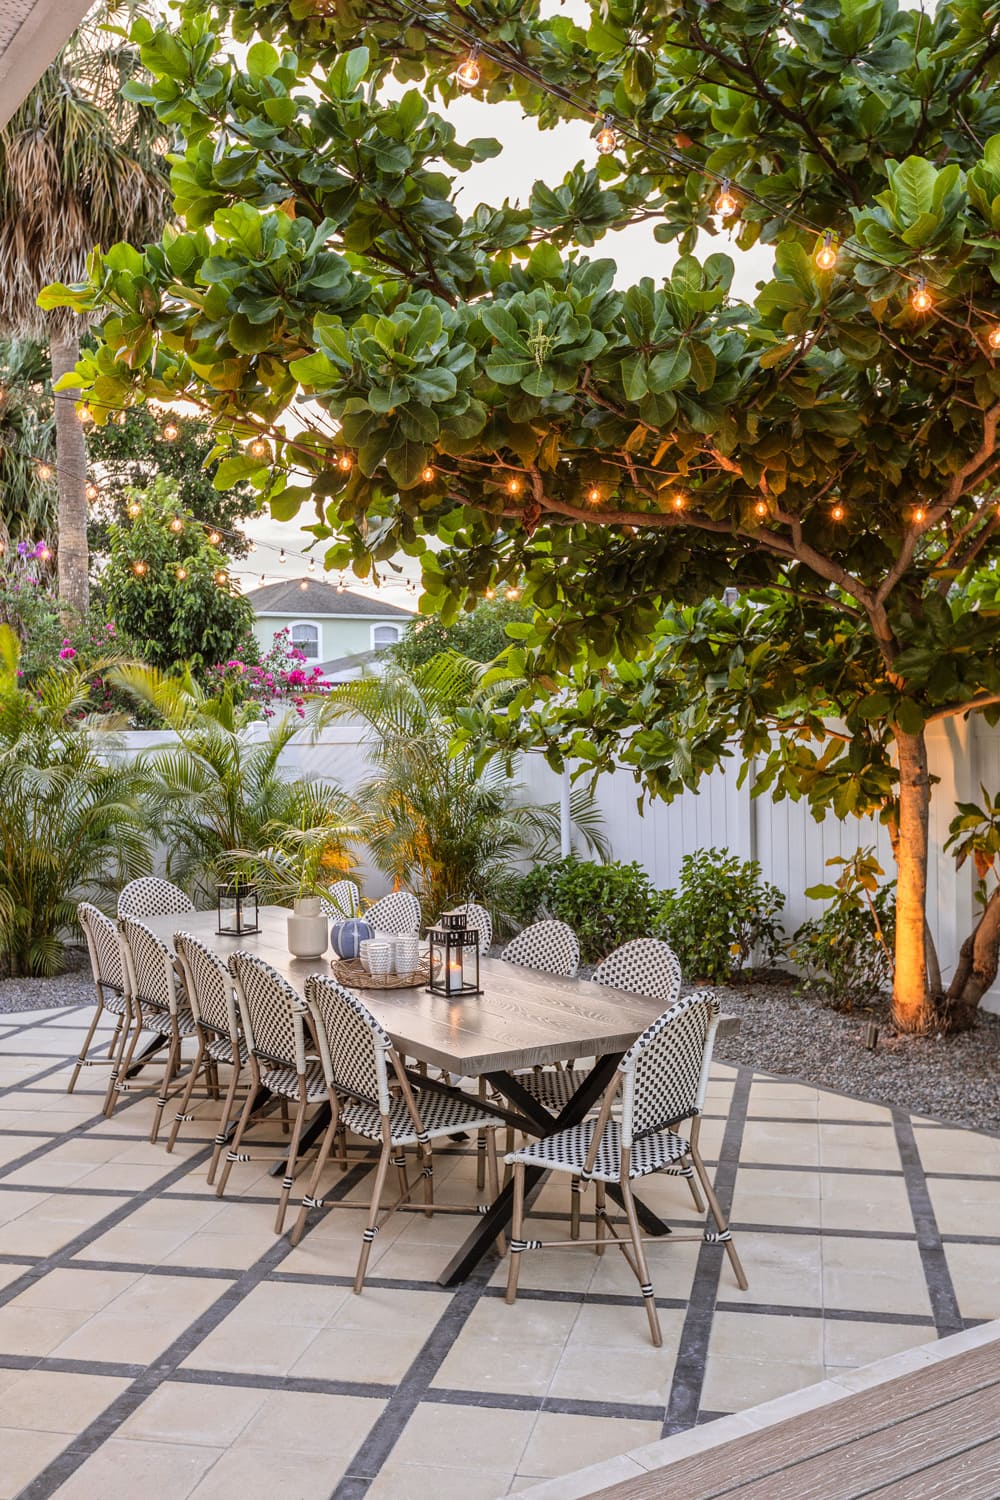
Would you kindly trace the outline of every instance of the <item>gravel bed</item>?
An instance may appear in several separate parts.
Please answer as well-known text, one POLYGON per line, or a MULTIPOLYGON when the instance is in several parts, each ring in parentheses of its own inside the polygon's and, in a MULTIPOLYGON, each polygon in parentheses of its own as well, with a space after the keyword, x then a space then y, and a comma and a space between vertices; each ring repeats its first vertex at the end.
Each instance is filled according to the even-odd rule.
POLYGON ((0 980, 0 1014, 55 1008, 85 1003, 92 1004, 94 1000, 94 988, 87 953, 82 949, 69 949, 67 955, 67 972, 51 978, 13 978, 0 980))

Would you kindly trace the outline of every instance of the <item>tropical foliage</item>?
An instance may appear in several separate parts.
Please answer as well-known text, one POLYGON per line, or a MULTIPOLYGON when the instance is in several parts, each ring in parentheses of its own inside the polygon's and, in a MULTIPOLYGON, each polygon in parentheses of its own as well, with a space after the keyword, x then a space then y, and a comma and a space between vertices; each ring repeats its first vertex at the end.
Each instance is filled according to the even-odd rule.
POLYGON ((21 685, 19 641, 9 626, 0 624, 0 959, 9 974, 47 975, 60 971, 64 961, 63 940, 75 926, 77 903, 84 898, 105 902, 109 893, 150 869, 151 857, 142 798, 147 782, 142 770, 115 752, 114 738, 99 731, 113 726, 107 718, 97 725, 84 718, 91 692, 90 678, 71 659, 55 665, 29 689, 21 685))
MULTIPOLYGON (((486 703, 500 688, 483 686, 484 666, 468 659, 446 653, 408 672, 393 664, 382 677, 363 678, 332 689, 314 708, 316 727, 344 717, 360 718, 367 727, 371 772, 354 793, 352 817, 378 869, 420 896, 425 920, 433 920, 440 910, 470 897, 486 905, 501 928, 509 917, 520 860, 547 858, 559 842, 559 809, 519 800, 519 789, 499 755, 478 764, 470 751, 451 752, 456 712, 471 702, 486 703)), ((597 814, 584 791, 574 793, 570 812, 587 846, 606 853, 597 814)))
POLYGON ((757 860, 742 861, 727 850, 701 849, 682 858, 678 887, 665 892, 652 931, 667 942, 678 957, 686 978, 722 982, 739 980, 753 957, 766 969, 784 952, 784 936, 779 916, 785 900, 778 887, 761 879, 761 867, 757 860))
POLYGON ((645 872, 636 863, 624 864, 613 860, 602 864, 573 857, 536 864, 517 885, 512 915, 523 925, 545 918, 556 918, 567 923, 579 938, 582 961, 595 964, 622 943, 651 934, 659 902, 658 895, 645 872))
POLYGON ((822 995, 837 1005, 849 1004, 854 1000, 871 1000, 891 986, 895 909, 894 886, 884 881, 884 872, 872 849, 858 849, 853 856, 831 858, 826 865, 840 870, 834 883, 809 888, 805 895, 828 902, 821 915, 802 924, 795 932, 789 954, 804 975, 804 988, 822 995))
POLYGON ((406 625, 398 643, 390 648, 392 656, 403 667, 411 669, 444 652, 453 652, 483 663, 492 662, 513 644, 507 633, 508 624, 525 622, 531 618, 531 610, 516 601, 499 599, 482 601, 472 610, 459 616, 452 624, 446 625, 439 617, 417 616, 406 625))

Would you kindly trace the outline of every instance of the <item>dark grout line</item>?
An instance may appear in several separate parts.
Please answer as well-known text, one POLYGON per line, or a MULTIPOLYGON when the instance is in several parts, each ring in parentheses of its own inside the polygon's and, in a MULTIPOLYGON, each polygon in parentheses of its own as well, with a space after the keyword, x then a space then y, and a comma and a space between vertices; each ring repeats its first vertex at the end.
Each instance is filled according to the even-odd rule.
POLYGON ((910 1116, 900 1110, 893 1112, 896 1138, 928 1293, 938 1337, 961 1331, 963 1324, 959 1306, 921 1161, 910 1116))
POLYGON ((564 1398, 547 1395, 535 1396, 518 1393, 473 1391, 434 1386, 430 1388, 423 1399, 430 1404, 455 1405, 466 1407, 586 1416, 593 1418, 627 1419, 663 1422, 663 1405, 593 1400, 582 1398, 564 1398))
MULTIPOLYGON (((703 1243, 699 1249, 676 1359, 662 1432, 665 1437, 695 1425, 700 1405, 716 1302, 724 1261, 731 1274, 724 1247, 703 1243)), ((725 1128, 714 1185, 723 1215, 730 1214, 749 1098, 754 1075, 749 1067, 740 1067, 734 1087, 729 1118, 725 1128)))
POLYGON ((167 1380, 172 1384, 205 1385, 220 1388, 238 1388, 271 1390, 280 1392, 352 1396, 389 1401, 395 1389, 393 1385, 328 1378, 287 1375, 270 1375, 251 1372, 230 1372, 186 1367, 177 1369, 167 1380))

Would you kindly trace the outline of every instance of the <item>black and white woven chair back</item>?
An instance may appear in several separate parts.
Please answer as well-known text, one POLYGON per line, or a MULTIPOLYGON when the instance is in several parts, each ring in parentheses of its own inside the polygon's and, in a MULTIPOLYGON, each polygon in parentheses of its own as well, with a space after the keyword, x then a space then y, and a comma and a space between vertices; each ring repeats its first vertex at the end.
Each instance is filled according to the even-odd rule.
POLYGON ((719 1001, 711 990, 698 990, 678 1001, 647 1027, 618 1064, 622 1075, 622 1142, 625 1147, 649 1131, 665 1128, 699 1114, 703 1106, 719 1012, 719 1001))
POLYGON ((229 956, 229 970, 234 982, 242 1027, 248 1045, 257 1056, 294 1069, 301 1074, 306 1072, 306 1057, 304 1019, 307 1009, 305 1002, 277 971, 255 954, 237 951, 229 956))
POLYGON ((480 932, 480 954, 484 953, 491 945, 493 940, 493 929, 492 918, 486 908, 479 904, 470 901, 463 904, 468 928, 480 932))
POLYGON ((176 1013, 178 1002, 173 955, 164 943, 144 924, 134 919, 122 918, 117 922, 129 994, 140 1002, 176 1013))
POLYGON ((91 903, 82 902, 77 908, 79 920, 86 939, 95 984, 120 993, 124 991, 124 976, 118 931, 113 921, 91 903))
POLYGON ((406 935, 418 932, 421 924, 420 904, 416 896, 406 891, 401 890, 390 893, 377 901, 364 913, 364 920, 377 932, 395 935, 406 935))
POLYGON ((153 916, 190 913, 196 909, 184 892, 167 880, 156 877, 143 877, 128 883, 119 894, 117 906, 118 917, 139 918, 153 916))
POLYGON ((235 1041, 239 1035, 238 1017, 232 978, 226 961, 193 935, 181 931, 174 934, 174 947, 180 963, 191 1008, 195 1018, 216 1033, 235 1041))
POLYGON ((597 983, 672 1004, 677 998, 681 984, 681 968, 677 957, 665 942, 650 938, 639 938, 624 944, 605 958, 594 972, 593 979, 597 983))
POLYGON ((502 959, 512 963, 566 977, 572 977, 577 973, 580 957, 579 943, 571 928, 565 923, 555 919, 546 919, 526 928, 509 942, 501 954, 502 959))
POLYGON ((384 1115, 390 1110, 390 1098, 387 1059, 392 1047, 391 1039, 361 1000, 328 975, 310 975, 306 982, 305 993, 314 1017, 327 1084, 339 1092, 376 1104, 384 1115))
POLYGON ((321 908, 325 916, 332 921, 354 918, 360 914, 360 904, 358 888, 353 880, 343 879, 331 886, 329 898, 321 898, 321 908))

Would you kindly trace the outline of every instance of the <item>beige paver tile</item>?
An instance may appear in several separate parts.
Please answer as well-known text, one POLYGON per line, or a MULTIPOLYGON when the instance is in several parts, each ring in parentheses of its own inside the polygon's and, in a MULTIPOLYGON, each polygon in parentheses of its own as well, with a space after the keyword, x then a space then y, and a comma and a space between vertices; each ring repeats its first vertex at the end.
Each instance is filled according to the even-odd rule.
POLYGON ((972 1178, 948 1179, 930 1177, 927 1184, 939 1231, 944 1234, 1000 1236, 1000 1178, 985 1181, 972 1178))
POLYGON ((2 1398, 3 1421, 9 1428, 76 1435, 92 1422, 129 1384, 127 1379, 108 1376, 32 1370, 18 1373, 16 1378, 4 1388, 2 1398))
POLYGON ((831 1235, 823 1239, 823 1297, 825 1306, 877 1312, 929 1314, 930 1306, 919 1249, 914 1241, 882 1240, 867 1239, 863 1241, 831 1235))
POLYGON ((382 1399, 297 1392, 270 1392, 241 1434, 241 1443, 264 1449, 292 1449, 301 1453, 313 1452, 350 1458, 358 1449, 386 1404, 382 1399))
POLYGON ((560 1358, 561 1346, 501 1339, 480 1338, 463 1333, 453 1345, 432 1382, 436 1386, 457 1390, 503 1392, 542 1396, 546 1394, 560 1358))
POLYGON ((532 1500, 582 1500, 600 1490, 641 1476, 646 1471, 625 1454, 618 1456, 559 1477, 547 1479, 521 1474, 516 1475, 507 1493, 511 1496, 529 1494, 532 1500))
POLYGON ((86 1310, 55 1309, 18 1306, 15 1300, 0 1309, 0 1353, 12 1355, 26 1355, 47 1356, 91 1316, 86 1310))
POLYGON ((744 1314, 721 1311, 716 1313, 713 1322, 708 1354, 722 1362, 728 1358, 740 1360, 755 1359, 802 1364, 820 1364, 823 1359, 823 1321, 817 1317, 800 1317, 794 1318, 763 1314, 744 1314))
POLYGON ((577 1400, 624 1401, 648 1405, 666 1405, 676 1358, 677 1336, 666 1337, 671 1315, 661 1310, 661 1326, 665 1335, 664 1347, 657 1349, 642 1343, 644 1327, 629 1321, 635 1338, 630 1348, 600 1348, 570 1340, 563 1351, 548 1390, 550 1396, 577 1400))
MULTIPOLYGON (((55 1493, 59 1500, 133 1500, 136 1495, 155 1495, 156 1500, 184 1500, 213 1463, 222 1455, 222 1449, 207 1446, 111 1438, 81 1465, 55 1493)), ((245 1497, 244 1491, 231 1492, 245 1497)))
POLYGON ((967 1318, 1000 1318, 1000 1285, 997 1280, 997 1246, 945 1244, 945 1254, 962 1315, 967 1318))
POLYGON ((821 1361, 757 1360, 749 1358, 716 1357, 710 1356, 706 1368, 701 1403, 705 1410, 717 1412, 737 1412, 822 1380, 826 1373, 821 1361))
POLYGON ((280 1375, 288 1374, 317 1334, 316 1328, 298 1325, 256 1324, 234 1321, 229 1317, 209 1333, 184 1361, 183 1365, 189 1368, 280 1375))
POLYGON ((853 1169, 900 1171, 901 1165, 894 1133, 890 1126, 875 1124, 821 1124, 819 1128, 820 1160, 822 1166, 853 1169))
POLYGON ((244 1295, 227 1319, 231 1326, 242 1323, 274 1323, 319 1328, 327 1326, 340 1306, 352 1294, 349 1288, 288 1282, 267 1281, 260 1284, 244 1295))
MULTIPOLYGON (((627 1303, 615 1304, 591 1302, 582 1306, 567 1340, 567 1350, 589 1348, 593 1359, 598 1360, 604 1350, 641 1351, 648 1347, 648 1321, 643 1301, 636 1288, 634 1298, 627 1303)), ((683 1310, 659 1308, 659 1315, 666 1359, 675 1354, 683 1324, 684 1314, 683 1310)))
POLYGON ((922 1325, 874 1323, 828 1319, 823 1323, 824 1337, 823 1358, 829 1372, 834 1373, 840 1369, 865 1365, 926 1343, 934 1337, 933 1323, 922 1325))
POLYGON ((1000 1138, 966 1130, 921 1128, 917 1126, 914 1133, 925 1172, 972 1173, 990 1173, 1000 1178, 1000 1138))
POLYGON ((394 1463, 440 1465, 445 1454, 450 1460, 448 1467, 460 1469, 486 1468, 516 1472, 526 1445, 537 1419, 536 1413, 423 1402, 392 1450, 394 1463))
POLYGON ((391 1458, 367 1491, 367 1500, 428 1500, 445 1500, 452 1496, 461 1496, 461 1500, 497 1500, 506 1493, 514 1475, 502 1469, 463 1469, 401 1463, 391 1458))
POLYGON ((748 1292, 739 1292, 726 1261, 720 1279, 719 1298, 726 1301, 744 1301, 775 1306, 795 1306, 818 1307, 822 1305, 822 1242, 819 1236, 742 1232, 737 1246, 749 1283, 748 1292))
POLYGON ((224 1454, 192 1492, 192 1500, 273 1500, 280 1496, 296 1500, 328 1500, 343 1474, 346 1462, 343 1456, 312 1452, 304 1453, 286 1449, 267 1450, 240 1446, 224 1454))
POLYGON ((398 1384, 424 1347, 425 1335, 419 1332, 401 1332, 396 1334, 391 1330, 363 1330, 339 1327, 328 1327, 319 1331, 309 1330, 313 1337, 288 1371, 292 1376, 326 1379, 347 1379, 368 1384, 391 1386, 398 1384))
POLYGON ((468 1335, 525 1343, 530 1342, 548 1345, 564 1343, 581 1310, 581 1304, 520 1298, 510 1307, 500 1297, 484 1297, 474 1307, 464 1326, 468 1335))
POLYGON ((538 1415, 519 1463, 519 1472, 544 1476, 559 1476, 574 1468, 596 1463, 620 1455, 624 1450, 651 1442, 660 1436, 660 1423, 626 1418, 598 1418, 542 1412, 538 1415))
POLYGON ((66 1434, 0 1427, 0 1500, 11 1500, 61 1452, 69 1440, 66 1434))
POLYGON ((263 1404, 268 1394, 265 1390, 235 1386, 222 1386, 167 1382, 151 1393, 120 1427, 119 1435, 123 1438, 206 1446, 216 1449, 233 1444, 263 1404))
POLYGON ((782 1120, 748 1120, 744 1128, 740 1154, 741 1162, 813 1167, 819 1166, 819 1127, 814 1124, 798 1124, 782 1120))

